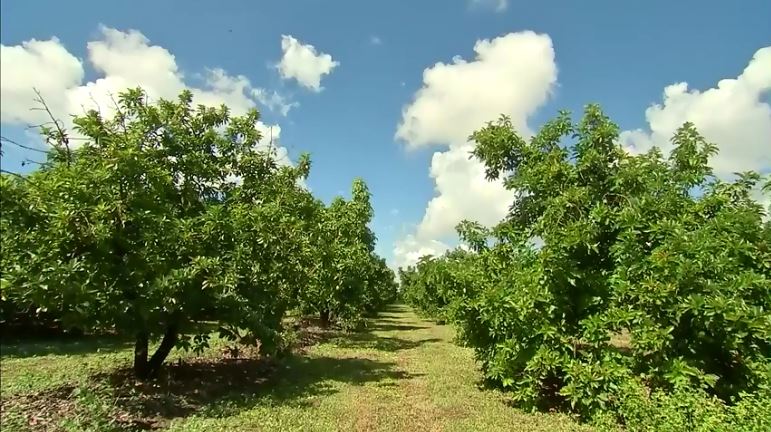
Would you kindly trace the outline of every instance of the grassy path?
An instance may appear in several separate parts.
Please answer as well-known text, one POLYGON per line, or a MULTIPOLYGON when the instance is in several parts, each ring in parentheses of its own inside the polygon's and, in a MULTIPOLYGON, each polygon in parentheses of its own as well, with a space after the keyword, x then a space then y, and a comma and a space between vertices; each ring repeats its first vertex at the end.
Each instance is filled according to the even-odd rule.
POLYGON ((226 430, 233 429, 263 431, 504 431, 564 431, 582 429, 567 417, 559 415, 525 414, 509 406, 501 394, 476 388, 480 375, 473 360, 471 351, 452 344, 452 328, 421 320, 404 306, 395 306, 375 320, 368 332, 336 338, 315 346, 308 352, 305 359, 290 363, 274 392, 263 398, 253 407, 228 418, 208 419, 202 417, 190 418, 174 423, 173 430, 226 430))
MULTIPOLYGON (((267 382, 257 363, 246 361, 229 364, 221 360, 201 366, 193 374, 179 381, 186 384, 180 388, 159 388, 149 402, 146 394, 122 401, 127 406, 141 398, 145 418, 158 418, 154 426, 174 431, 540 431, 584 430, 567 416, 552 414, 528 414, 511 407, 501 393, 477 388, 480 376, 470 351, 452 344, 453 329, 419 319, 405 306, 394 306, 372 321, 367 331, 335 337, 310 347, 306 353, 285 359, 267 382)), ((39 390, 61 388, 62 382, 84 387, 97 370, 107 371, 127 362, 130 355, 129 347, 117 347, 110 352, 68 354, 56 353, 34 357, 4 357, 2 366, 4 398, 25 389, 39 390)), ((96 415, 107 406, 117 404, 114 393, 97 393, 96 397, 77 402, 87 404, 84 418, 96 415)), ((74 425, 63 430, 81 430, 80 426, 74 425)))

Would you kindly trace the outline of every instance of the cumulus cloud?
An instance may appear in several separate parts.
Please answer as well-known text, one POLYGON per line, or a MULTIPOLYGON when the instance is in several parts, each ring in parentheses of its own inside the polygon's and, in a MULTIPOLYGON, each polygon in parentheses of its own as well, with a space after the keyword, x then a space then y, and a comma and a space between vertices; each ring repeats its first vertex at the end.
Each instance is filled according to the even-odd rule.
POLYGON ((702 91, 689 88, 687 83, 681 82, 667 86, 663 91, 663 103, 651 105, 645 112, 648 130, 637 129, 623 132, 620 138, 622 143, 630 152, 644 152, 656 145, 666 153, 672 149, 671 138, 677 128, 687 121, 692 122, 706 139, 719 147, 719 152, 710 162, 719 178, 730 178, 736 172, 751 170, 766 172, 771 171, 771 105, 762 99, 771 91, 771 46, 758 50, 740 75, 736 78, 720 80, 715 87, 702 91))
POLYGON ((282 35, 281 46, 283 53, 282 57, 277 67, 282 78, 287 80, 294 79, 301 85, 313 91, 318 92, 322 90, 321 83, 322 77, 331 73, 333 69, 339 66, 339 62, 333 60, 330 54, 318 52, 314 46, 309 44, 303 44, 295 38, 289 35, 282 35))
POLYGON ((267 125, 260 121, 258 121, 256 127, 261 134, 261 138, 257 146, 258 149, 269 150, 275 150, 277 163, 280 165, 291 166, 292 162, 285 147, 281 146, 280 133, 281 135, 281 127, 278 125, 267 125))
POLYGON ((447 245, 441 241, 428 239, 417 239, 415 235, 410 234, 396 242, 394 250, 394 269, 415 264, 422 256, 431 255, 438 256, 448 249, 447 245))
MULTIPOLYGON (((248 109, 256 107, 262 95, 268 95, 265 90, 254 87, 244 75, 231 75, 219 68, 208 69, 203 76, 203 85, 198 87, 187 85, 173 55, 163 47, 152 44, 141 32, 134 30, 122 31, 102 26, 99 39, 87 43, 88 62, 102 77, 84 83, 85 63, 73 55, 55 38, 45 41, 30 40, 14 46, 0 46, 2 61, 0 65, 1 112, 0 122, 8 124, 36 124, 47 120, 42 112, 29 109, 35 106, 33 87, 39 89, 55 116, 63 121, 69 127, 69 114, 82 112, 87 109, 97 109, 108 116, 115 106, 112 97, 129 87, 141 86, 151 99, 176 97, 182 89, 188 88, 193 94, 195 103, 210 105, 227 104, 235 115, 244 114, 248 109)), ((278 137, 281 129, 273 125, 274 136, 278 137)), ((258 127, 267 130, 268 126, 259 122, 258 127)))
POLYGON ((84 76, 84 71, 80 60, 67 51, 56 37, 46 41, 30 40, 15 46, 0 45, 0 96, 3 100, 0 104, 0 120, 4 123, 29 123, 39 119, 39 114, 31 110, 35 96, 32 89, 35 85, 53 106, 60 107, 66 105, 66 96, 61 90, 80 86, 84 76))
POLYGON ((275 91, 270 92, 261 88, 252 89, 252 96, 264 106, 268 107, 272 111, 280 113, 283 116, 287 116, 290 110, 293 108, 299 107, 299 102, 293 102, 288 100, 287 98, 275 91))
POLYGON ((474 220, 486 226, 491 226, 498 222, 506 213, 512 201, 512 195, 498 182, 490 182, 485 177, 484 166, 475 160, 468 160, 473 147, 470 143, 460 146, 453 146, 447 151, 434 153, 431 163, 430 174, 435 183, 436 196, 429 201, 422 220, 417 228, 417 238, 434 239, 444 237, 455 232, 455 226, 464 219, 474 220))
POLYGON ((409 265, 425 253, 440 254, 449 247, 440 240, 454 235, 454 228, 462 219, 472 219, 491 226, 504 216, 514 197, 498 182, 490 182, 485 179, 482 163, 468 157, 473 145, 468 142, 469 135, 488 121, 495 120, 501 114, 509 115, 514 126, 523 134, 530 135, 527 120, 549 97, 556 82, 557 72, 551 40, 548 36, 529 32, 518 32, 488 40, 477 41, 474 48, 477 57, 469 61, 456 56, 451 63, 437 63, 423 71, 423 84, 410 104, 405 107, 395 137, 404 142, 409 150, 439 145, 447 149, 433 154, 429 173, 435 184, 436 195, 428 203, 423 217, 414 233, 396 241, 394 252, 396 265, 409 265))
POLYGON ((512 33, 490 40, 478 40, 474 47, 476 58, 469 62, 456 55, 452 63, 437 63, 423 72, 423 85, 415 95, 414 100, 403 110, 401 122, 397 129, 396 138, 403 140, 409 148, 438 144, 451 145, 463 145, 472 132, 503 113, 511 116, 516 128, 525 131, 527 117, 547 100, 556 81, 557 72, 551 40, 547 35, 541 35, 531 32, 512 33))
POLYGON ((501 12, 505 11, 508 7, 508 0, 469 0, 470 6, 474 8, 483 8, 492 9, 496 12, 501 12))

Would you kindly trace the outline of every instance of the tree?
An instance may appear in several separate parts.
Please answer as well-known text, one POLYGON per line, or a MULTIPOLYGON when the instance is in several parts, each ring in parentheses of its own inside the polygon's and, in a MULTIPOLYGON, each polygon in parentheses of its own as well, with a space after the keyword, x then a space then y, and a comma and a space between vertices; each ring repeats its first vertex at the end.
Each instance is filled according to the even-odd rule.
POLYGON ((474 254, 448 277, 436 278, 435 272, 452 261, 447 257, 434 259, 402 274, 403 287, 426 308, 433 307, 458 325, 464 343, 474 348, 487 379, 509 390, 523 405, 561 404, 587 415, 618 407, 627 382, 661 392, 691 386, 731 402, 746 392, 768 391, 771 387, 771 239, 763 208, 750 197, 761 176, 746 172, 730 183, 714 178, 708 163, 717 148, 703 139, 689 122, 683 125, 673 137, 674 150, 666 158, 657 148, 639 156, 625 152, 618 143, 618 128, 594 105, 589 105, 581 122, 575 125, 565 111, 528 140, 519 135, 505 116, 474 133, 474 154, 485 166, 488 179, 502 180, 515 197, 507 217, 489 231, 465 221, 457 229, 474 254), (540 239, 542 246, 533 247, 533 239, 540 239))
POLYGON ((393 272, 387 267, 385 262, 374 253, 375 236, 368 226, 374 214, 370 201, 370 193, 364 181, 357 178, 353 183, 351 200, 347 201, 341 197, 335 197, 328 207, 318 202, 315 216, 316 220, 314 240, 317 264, 313 269, 308 286, 300 292, 300 307, 304 312, 318 314, 322 325, 329 325, 333 319, 352 322, 358 320, 366 312, 373 312, 394 298, 396 289, 393 272))
POLYGON ((4 202, 2 251, 3 297, 22 303, 31 301, 46 310, 57 311, 66 323, 92 329, 112 330, 135 338, 134 367, 137 377, 155 376, 173 346, 205 345, 209 334, 198 325, 205 315, 220 322, 223 336, 261 342, 261 349, 269 352, 275 345, 290 289, 304 281, 309 245, 299 229, 306 214, 312 211, 314 199, 296 183, 307 175, 311 163, 304 155, 296 167, 278 167, 274 153, 257 145, 261 137, 255 125, 260 116, 255 109, 241 117, 231 117, 227 108, 192 107, 192 94, 185 90, 176 102, 163 100, 151 105, 142 91, 136 88, 120 94, 114 117, 106 120, 95 110, 74 118, 75 131, 85 139, 79 147, 71 148, 67 134, 58 128, 42 130, 52 147, 46 164, 24 179, 3 175, 0 193, 4 202), (161 335, 161 344, 151 357, 148 352, 149 340, 161 335))

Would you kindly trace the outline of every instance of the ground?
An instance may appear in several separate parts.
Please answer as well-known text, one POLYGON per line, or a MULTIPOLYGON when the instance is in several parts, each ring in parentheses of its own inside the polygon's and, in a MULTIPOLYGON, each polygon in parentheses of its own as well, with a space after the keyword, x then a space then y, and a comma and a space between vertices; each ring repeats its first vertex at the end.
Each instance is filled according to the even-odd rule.
POLYGON ((31 343, 2 346, 2 430, 129 430, 154 429, 178 431, 568 431, 588 429, 564 414, 529 414, 516 409, 500 392, 480 388, 480 375, 471 350, 454 345, 452 328, 420 319, 406 306, 392 306, 359 332, 328 334, 301 352, 273 362, 231 357, 216 345, 204 357, 175 353, 161 381, 145 385, 131 380, 126 370, 131 354, 130 343, 104 339, 52 344, 31 343))

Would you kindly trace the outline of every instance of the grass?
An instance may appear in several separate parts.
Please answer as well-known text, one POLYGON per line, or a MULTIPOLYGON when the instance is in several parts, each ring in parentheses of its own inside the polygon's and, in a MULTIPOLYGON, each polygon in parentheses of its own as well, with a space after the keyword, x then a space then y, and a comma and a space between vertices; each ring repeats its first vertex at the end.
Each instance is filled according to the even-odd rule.
POLYGON ((3 347, 2 365, 3 431, 28 430, 132 430, 155 429, 178 431, 506 431, 518 430, 568 431, 588 429, 563 414, 525 413, 513 408, 504 394, 479 388, 480 376, 470 350, 453 345, 451 328, 418 319, 406 306, 394 306, 369 323, 367 330, 354 333, 329 333, 301 353, 273 362, 249 358, 237 359, 224 358, 219 348, 213 348, 201 358, 176 352, 160 380, 150 383, 135 382, 126 371, 130 358, 130 347, 117 341, 105 345, 98 340, 83 341, 79 347, 16 345, 3 347))

